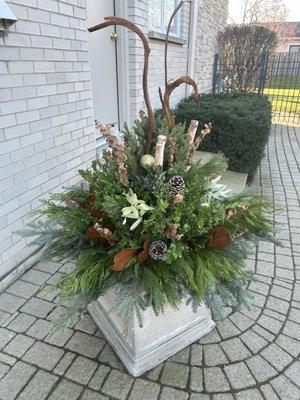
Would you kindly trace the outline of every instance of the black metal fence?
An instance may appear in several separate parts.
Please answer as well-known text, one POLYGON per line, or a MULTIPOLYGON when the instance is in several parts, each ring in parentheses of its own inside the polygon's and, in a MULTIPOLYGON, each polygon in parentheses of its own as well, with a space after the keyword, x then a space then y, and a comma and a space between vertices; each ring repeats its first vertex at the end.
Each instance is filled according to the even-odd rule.
POLYGON ((244 90, 262 93, 268 96, 272 104, 273 120, 279 123, 300 125, 300 52, 292 53, 276 53, 267 57, 262 58, 256 70, 251 69, 251 74, 247 73, 247 68, 243 66, 236 66, 234 67, 222 64, 219 55, 215 55, 213 79, 213 93, 228 91, 235 91, 244 90))

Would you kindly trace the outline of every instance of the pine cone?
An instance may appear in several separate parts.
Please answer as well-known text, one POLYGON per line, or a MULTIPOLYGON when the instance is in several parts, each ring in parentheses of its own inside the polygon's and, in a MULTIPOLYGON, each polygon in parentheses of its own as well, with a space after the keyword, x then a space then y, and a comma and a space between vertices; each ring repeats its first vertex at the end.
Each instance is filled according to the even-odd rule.
POLYGON ((151 243, 149 247, 149 254, 151 258, 155 260, 159 260, 163 259, 164 255, 165 254, 167 250, 167 246, 164 242, 160 241, 155 241, 151 243))
POLYGON ((183 194, 184 193, 185 185, 184 179, 180 176, 178 175, 174 175, 169 181, 169 183, 171 187, 171 189, 170 193, 173 195, 179 194, 183 194))

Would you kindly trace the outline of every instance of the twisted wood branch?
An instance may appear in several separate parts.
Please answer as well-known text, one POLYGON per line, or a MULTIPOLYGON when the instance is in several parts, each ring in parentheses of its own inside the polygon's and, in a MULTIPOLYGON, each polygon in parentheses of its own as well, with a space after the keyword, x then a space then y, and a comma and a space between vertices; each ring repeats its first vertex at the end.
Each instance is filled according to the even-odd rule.
POLYGON ((148 122, 146 134, 145 153, 150 153, 152 144, 153 131, 154 123, 154 115, 152 107, 150 102, 148 86, 148 69, 150 49, 148 41, 144 34, 136 25, 129 21, 125 19, 118 17, 113 16, 109 16, 104 18, 104 22, 97 25, 88 29, 89 32, 93 32, 104 28, 113 25, 117 25, 125 27, 137 34, 140 38, 143 44, 144 50, 144 57, 143 80, 143 94, 147 110, 148 118, 148 122))
POLYGON ((182 6, 184 2, 184 0, 182 0, 177 6, 174 10, 170 18, 167 26, 165 42, 164 54, 164 58, 165 80, 165 89, 167 88, 168 82, 168 76, 167 78, 168 72, 168 62, 167 57, 168 47, 168 43, 171 27, 173 21, 176 15, 182 6))
POLYGON ((174 128, 175 124, 174 116, 173 115, 170 106, 170 97, 173 91, 180 86, 180 85, 185 84, 191 85, 194 89, 195 93, 195 101, 198 102, 199 100, 199 96, 198 87, 196 83, 193 79, 188 76, 184 76, 168 83, 164 94, 163 97, 162 105, 165 116, 166 116, 170 132, 173 128, 174 128))

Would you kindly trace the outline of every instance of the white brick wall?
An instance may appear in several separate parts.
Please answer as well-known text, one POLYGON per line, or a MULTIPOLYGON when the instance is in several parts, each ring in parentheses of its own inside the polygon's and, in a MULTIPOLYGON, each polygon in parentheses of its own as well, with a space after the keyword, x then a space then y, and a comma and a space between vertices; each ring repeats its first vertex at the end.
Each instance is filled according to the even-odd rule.
POLYGON ((71 185, 78 182, 77 169, 88 165, 95 156, 95 141, 91 103, 90 80, 86 40, 87 36, 85 21, 85 2, 81 0, 7 0, 9 5, 18 19, 17 23, 10 27, 8 36, 0 37, 0 195, 1 204, 0 225, 0 277, 24 259, 29 254, 25 241, 12 231, 20 229, 26 224, 28 212, 37 207, 41 198, 50 191, 61 190, 62 186, 71 185))
POLYGON ((195 79, 199 85, 199 87, 201 92, 210 92, 212 88, 212 80, 213 70, 214 54, 218 52, 217 41, 219 33, 223 30, 226 24, 228 7, 228 0, 199 0, 198 18, 196 42, 195 79))

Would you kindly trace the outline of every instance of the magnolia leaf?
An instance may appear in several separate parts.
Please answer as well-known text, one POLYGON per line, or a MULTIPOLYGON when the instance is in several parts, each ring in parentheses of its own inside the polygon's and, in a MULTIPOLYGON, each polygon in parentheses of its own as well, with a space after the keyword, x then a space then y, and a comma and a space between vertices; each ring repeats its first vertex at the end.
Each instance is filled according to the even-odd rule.
POLYGON ((153 209, 153 207, 149 206, 143 202, 144 203, 139 204, 138 207, 140 210, 144 211, 148 211, 153 209))
POLYGON ((120 271, 126 268, 131 260, 138 252, 138 250, 137 249, 129 248, 125 248, 118 252, 114 257, 114 265, 110 268, 114 271, 120 271))
POLYGON ((139 218, 131 225, 130 230, 131 231, 133 230, 141 223, 142 219, 141 217, 139 218))
POLYGON ((224 247, 230 243, 231 241, 230 233, 229 232, 226 228, 222 227, 214 227, 211 231, 212 235, 212 239, 210 241, 208 245, 209 248, 220 248, 224 247))

